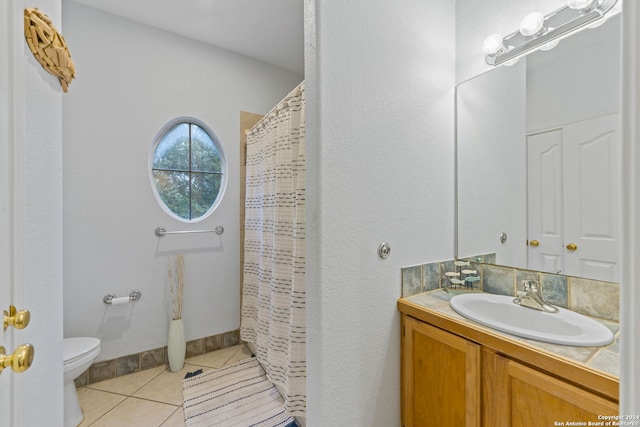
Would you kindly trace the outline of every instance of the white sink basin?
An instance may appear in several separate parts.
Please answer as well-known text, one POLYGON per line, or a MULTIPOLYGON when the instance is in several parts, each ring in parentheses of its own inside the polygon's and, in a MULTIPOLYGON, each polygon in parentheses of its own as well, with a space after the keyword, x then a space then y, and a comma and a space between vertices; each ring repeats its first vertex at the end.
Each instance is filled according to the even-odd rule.
POLYGON ((574 346, 601 346, 609 344, 613 341, 613 333, 604 325, 592 319, 572 311, 560 308, 558 313, 549 313, 521 306, 513 303, 514 297, 482 293, 459 294, 450 299, 450 306, 460 315, 497 330, 517 336, 550 343, 574 346))

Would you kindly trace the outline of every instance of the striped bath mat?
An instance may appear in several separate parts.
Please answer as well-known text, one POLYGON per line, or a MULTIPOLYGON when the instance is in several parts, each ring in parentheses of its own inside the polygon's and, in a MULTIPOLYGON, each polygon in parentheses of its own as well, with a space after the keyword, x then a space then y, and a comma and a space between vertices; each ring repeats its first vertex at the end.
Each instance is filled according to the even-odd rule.
POLYGON ((292 427, 296 426, 295 420, 285 413, 283 400, 275 386, 267 378, 265 372, 255 357, 243 360, 223 368, 209 371, 183 379, 183 390, 185 425, 189 427, 208 427, 213 426, 230 427, 234 426, 241 427, 292 427))

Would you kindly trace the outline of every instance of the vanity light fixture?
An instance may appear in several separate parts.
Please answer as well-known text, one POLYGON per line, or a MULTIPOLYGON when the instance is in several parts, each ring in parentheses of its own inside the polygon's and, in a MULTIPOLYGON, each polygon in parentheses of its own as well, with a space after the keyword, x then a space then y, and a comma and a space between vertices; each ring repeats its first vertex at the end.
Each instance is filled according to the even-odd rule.
POLYGON ((483 49, 486 63, 495 66, 507 63, 512 63, 520 57, 537 50, 548 50, 554 47, 562 39, 586 27, 590 27, 604 22, 606 13, 611 10, 618 0, 567 0, 566 5, 546 15, 536 12, 531 13, 523 18, 517 31, 503 37, 498 34, 492 34, 486 38, 483 44, 483 49))

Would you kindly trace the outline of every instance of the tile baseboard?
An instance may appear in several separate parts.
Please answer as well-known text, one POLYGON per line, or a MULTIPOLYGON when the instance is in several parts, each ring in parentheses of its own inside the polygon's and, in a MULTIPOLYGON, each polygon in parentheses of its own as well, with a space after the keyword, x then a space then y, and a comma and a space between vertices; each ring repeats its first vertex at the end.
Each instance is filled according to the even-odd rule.
MULTIPOLYGON (((148 369, 164 365, 168 365, 167 350, 166 346, 163 347, 149 350, 134 354, 122 356, 114 359, 96 362, 91 365, 85 372, 75 379, 76 388, 148 369)), ((220 334, 187 341, 186 346, 186 354, 185 358, 188 358, 241 344, 239 329, 220 334)))

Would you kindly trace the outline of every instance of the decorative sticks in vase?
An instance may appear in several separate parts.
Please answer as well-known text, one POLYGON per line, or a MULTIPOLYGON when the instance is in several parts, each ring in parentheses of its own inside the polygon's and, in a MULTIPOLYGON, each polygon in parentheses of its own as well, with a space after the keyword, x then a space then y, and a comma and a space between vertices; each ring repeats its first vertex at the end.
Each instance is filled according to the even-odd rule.
POLYGON ((182 318, 183 295, 184 285, 184 256, 180 254, 175 256, 175 262, 172 262, 171 256, 168 257, 168 278, 171 296, 171 303, 172 319, 177 320, 182 318), (175 265, 176 272, 174 275, 174 263, 175 265))

